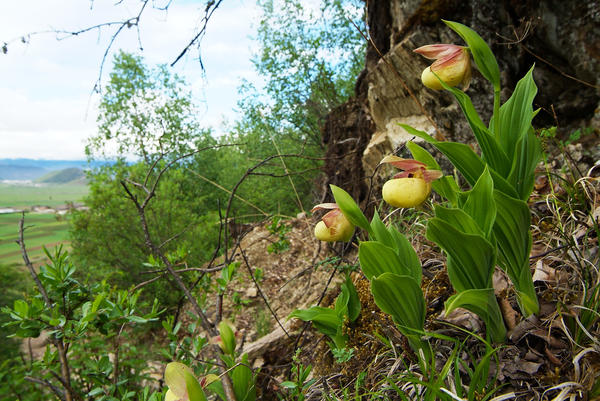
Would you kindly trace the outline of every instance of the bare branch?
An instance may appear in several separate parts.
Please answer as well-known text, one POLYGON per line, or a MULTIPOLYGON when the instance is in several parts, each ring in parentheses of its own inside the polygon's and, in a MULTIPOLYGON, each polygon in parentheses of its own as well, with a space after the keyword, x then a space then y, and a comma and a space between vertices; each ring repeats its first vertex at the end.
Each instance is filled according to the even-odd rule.
POLYGON ((49 388, 58 398, 62 400, 66 400, 65 394, 63 390, 57 387, 47 380, 44 380, 36 378, 29 376, 25 376, 24 379, 30 382, 43 385, 49 388))
MULTIPOLYGON (((176 58, 170 65, 172 67, 186 54, 191 47, 200 42, 202 38, 205 34, 208 23, 212 15, 221 4, 222 0, 214 1, 216 0, 208 0, 205 10, 205 14, 201 21, 202 26, 199 31, 194 37, 186 46, 176 58)), ((202 71, 204 71, 204 66, 201 57, 199 57, 199 61, 202 71)))

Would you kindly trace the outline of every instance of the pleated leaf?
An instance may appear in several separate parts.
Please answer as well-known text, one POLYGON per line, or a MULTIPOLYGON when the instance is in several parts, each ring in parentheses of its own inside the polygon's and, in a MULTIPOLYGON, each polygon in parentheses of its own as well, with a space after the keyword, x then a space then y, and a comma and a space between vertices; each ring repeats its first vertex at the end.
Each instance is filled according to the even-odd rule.
MULTIPOLYGON (((371 285, 371 289, 376 305, 383 311, 391 315, 396 323, 402 326, 417 330, 423 330, 423 326, 425 321, 426 307, 425 300, 420 285, 412 277, 399 275, 391 273, 385 273, 372 280, 371 285)), ((403 333, 406 334, 415 334, 413 333, 403 333)))
POLYGON ((503 342, 506 337, 506 329, 500 309, 495 296, 493 288, 486 288, 484 289, 473 289, 459 292, 448 299, 445 304, 445 311, 447 314, 458 307, 462 307, 475 313, 482 318, 486 325, 486 328, 491 339, 495 342, 503 342))
POLYGON ((371 236, 372 231, 368 221, 359 207, 351 196, 344 190, 334 185, 330 185, 331 190, 338 206, 347 219, 353 224, 366 230, 371 236))
POLYGON ((496 90, 500 90, 500 78, 499 67, 496 58, 487 44, 477 33, 470 28, 457 22, 443 20, 445 23, 460 36, 467 44, 473 56, 473 58, 481 74, 489 81, 490 81, 496 90))
POLYGON ((490 288, 495 262, 495 248, 482 235, 467 234, 458 230, 450 224, 436 217, 428 222, 426 235, 428 239, 439 245, 449 256, 447 266, 448 274, 453 287, 459 292, 470 289, 490 288))
POLYGON ((466 201, 462 209, 474 219, 487 238, 489 239, 496 215, 496 207, 493 194, 494 187, 492 179, 487 166, 476 184, 470 192, 466 201))
MULTIPOLYGON (((436 180, 431 183, 433 190, 449 201, 454 207, 458 207, 458 201, 456 195, 456 193, 460 190, 456 182, 452 176, 444 176, 436 180)), ((422 162, 426 164, 428 169, 441 170, 440 166, 429 152, 414 142, 408 142, 407 145, 414 159, 422 162)))
POLYGON ((539 308, 530 270, 529 263, 529 257, 532 241, 531 234, 529 230, 531 217, 527 203, 521 200, 509 197, 499 191, 493 191, 497 208, 497 213, 493 230, 498 246, 498 256, 499 264, 509 276, 522 300, 520 305, 525 316, 538 312, 539 308))
MULTIPOLYGON (((481 159, 468 145, 454 142, 446 142, 438 141, 426 133, 403 124, 399 124, 411 134, 419 137, 430 143, 443 153, 461 173, 470 185, 474 185, 483 172, 485 164, 481 159)), ((518 197, 517 192, 509 182, 494 170, 489 170, 494 182, 494 187, 499 190, 513 197, 518 197)))
POLYGON ((413 277, 420 277, 421 273, 420 265, 418 271, 412 267, 404 265, 395 250, 379 242, 373 241, 360 242, 359 249, 359 261, 363 272, 369 280, 382 274, 387 273, 394 273, 398 275, 405 275, 413 277))

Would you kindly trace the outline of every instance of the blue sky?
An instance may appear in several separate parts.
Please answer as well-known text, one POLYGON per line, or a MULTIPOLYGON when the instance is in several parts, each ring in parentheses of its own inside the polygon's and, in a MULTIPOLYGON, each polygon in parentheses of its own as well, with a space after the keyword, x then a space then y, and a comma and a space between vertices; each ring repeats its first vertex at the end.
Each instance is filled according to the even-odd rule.
MULTIPOLYGON (((24 45, 18 38, 29 33, 52 30, 76 30, 107 21, 115 21, 138 14, 139 0, 126 0, 117 6, 113 0, 60 0, 54 1, 20 0, 0 2, 0 45, 7 41, 8 54, 0 54, 0 158, 82 159, 85 139, 95 132, 96 108, 99 98, 92 90, 98 77, 103 54, 113 31, 106 29, 60 40, 52 33, 32 35, 24 45)), ((201 110, 200 120, 204 126, 210 126, 218 133, 226 129, 222 121, 232 121, 236 115, 234 111, 238 99, 237 90, 241 78, 255 82, 259 81, 250 61, 253 52, 257 45, 251 38, 258 21, 259 12, 253 0, 225 0, 212 16, 202 48, 202 54, 206 75, 202 76, 195 49, 175 66, 174 71, 185 77, 201 110)), ((111 54, 121 49, 140 53, 149 65, 171 63, 191 38, 203 15, 203 1, 191 1, 173 0, 168 12, 149 9, 144 13, 140 26, 140 34, 144 51, 140 52, 135 28, 124 31, 113 46, 111 54)), ((110 70, 112 56, 104 66, 104 80, 110 70)), ((155 0, 158 5, 167 1, 155 0)))

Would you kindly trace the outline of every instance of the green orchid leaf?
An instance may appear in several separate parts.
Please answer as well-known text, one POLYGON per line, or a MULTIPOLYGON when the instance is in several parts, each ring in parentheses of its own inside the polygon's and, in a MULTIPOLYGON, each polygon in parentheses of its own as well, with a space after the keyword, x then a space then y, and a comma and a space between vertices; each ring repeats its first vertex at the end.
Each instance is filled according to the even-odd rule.
POLYGON ((454 288, 459 292, 472 289, 490 288, 492 276, 495 265, 495 247, 487 240, 483 236, 464 233, 445 221, 435 217, 428 222, 426 235, 428 239, 436 243, 445 251, 448 256, 447 269, 450 280, 454 288))
POLYGON ((348 304, 350 295, 348 290, 344 282, 341 287, 341 291, 336 300, 334 309, 338 316, 343 320, 344 316, 348 316, 348 304))
POLYGON ((346 290, 348 292, 347 313, 348 318, 350 322, 355 321, 358 317, 360 313, 361 309, 361 305, 359 297, 355 287, 349 275, 346 278, 346 282, 342 284, 342 291, 346 290))
MULTIPOLYGON (((499 113, 499 131, 496 135, 497 140, 504 151, 511 160, 514 160, 514 156, 517 150, 517 145, 518 141, 527 135, 531 128, 532 120, 535 114, 533 110, 533 100, 537 93, 537 88, 533 79, 533 66, 524 77, 518 82, 512 95, 500 108, 499 113)), ((493 127, 493 121, 489 123, 493 127)))
POLYGON ((287 318, 297 318, 306 322, 311 321, 318 331, 330 337, 336 337, 338 330, 342 326, 343 322, 335 311, 331 309, 318 306, 312 306, 311 308, 302 310, 300 309, 294 310, 287 318))
MULTIPOLYGON (((444 176, 431 183, 433 190, 449 201, 454 207, 458 207, 458 201, 456 195, 456 193, 460 190, 456 182, 452 176, 444 176)), ((408 142, 407 145, 414 159, 422 162, 426 164, 428 169, 441 170, 440 166, 429 152, 414 142, 408 142)))
POLYGON ((372 229, 367 219, 352 197, 344 190, 334 185, 330 185, 330 187, 336 202, 342 212, 351 223, 366 230, 372 236, 372 229))
POLYGON ((520 306, 525 316, 538 312, 539 307, 533 283, 529 265, 529 256, 531 248, 532 238, 529 230, 530 226, 531 215, 527 203, 521 200, 510 197, 499 191, 494 191, 494 196, 497 207, 496 219, 493 230, 498 246, 498 259, 500 267, 506 272, 517 290, 517 294, 525 294, 523 300, 519 297, 520 306))
POLYGON ((491 82, 495 90, 500 91, 500 78, 499 67, 496 58, 487 44, 477 33, 470 28, 462 24, 456 22, 443 20, 446 24, 460 36, 466 43, 473 56, 473 58, 480 72, 487 80, 491 82))
POLYGON ((448 208, 438 205, 434 207, 436 217, 444 221, 463 233, 475 235, 485 236, 483 231, 477 222, 468 214, 464 210, 455 208, 448 208))
MULTIPOLYGON (((404 124, 399 124, 411 134, 419 137, 430 143, 443 153, 461 173, 470 185, 474 185, 482 174, 485 167, 485 163, 481 159, 468 145, 454 142, 446 142, 438 141, 425 132, 417 130, 404 124)), ((494 170, 489 170, 494 182, 494 187, 512 197, 517 197, 518 195, 512 185, 504 178, 494 170)))
POLYGON ((541 158, 542 152, 541 145, 539 140, 532 131, 519 140, 516 147, 516 151, 511 171, 508 177, 508 181, 513 185, 517 192, 520 199, 527 201, 533 189, 535 178, 535 170, 538 163, 541 158))
POLYGON ((396 244, 392 236, 385 225, 380 218, 377 209, 375 209, 374 215, 372 220, 370 224, 373 234, 374 234, 372 238, 369 239, 373 240, 378 241, 384 244, 397 250, 396 244))
POLYGON ((474 107, 469 96, 462 91, 458 89, 450 87, 443 82, 441 84, 452 93, 458 102, 464 114, 481 149, 484 160, 495 170, 502 176, 508 175, 512 164, 505 152, 481 120, 474 107))
POLYGON ((496 217, 496 207, 493 192, 494 188, 491 176, 487 166, 476 184, 470 192, 466 201, 462 209, 474 219, 487 238, 489 239, 496 217))
POLYGON ((411 273, 410 275, 419 283, 421 282, 422 272, 422 268, 420 260, 414 248, 408 239, 394 227, 389 227, 389 231, 393 238, 396 244, 396 248, 398 251, 398 255, 401 265, 407 267, 411 273))
POLYGON ((490 337, 494 342, 503 342, 506 337, 506 329, 500 309, 495 296, 493 288, 485 288, 483 289, 473 289, 462 291, 450 297, 445 304, 445 310, 446 314, 459 307, 467 309, 475 313, 482 318, 486 325, 487 330, 490 337))
POLYGON ((422 331, 424 326, 426 311, 426 303, 419 283, 411 277, 389 273, 385 273, 372 280, 371 285, 371 289, 375 302, 380 309, 386 313, 390 314, 398 325, 401 332, 408 337, 420 342, 419 337, 413 332, 403 329, 403 326, 415 330, 422 331))
POLYGON ((407 275, 413 277, 420 277, 422 273, 419 265, 418 273, 414 267, 404 265, 395 250, 379 242, 373 241, 360 242, 359 249, 359 261, 363 272, 369 280, 382 274, 388 272, 400 275, 407 275))
POLYGON ((256 398, 256 388, 254 382, 252 371, 249 365, 248 355, 244 353, 241 358, 240 363, 233 370, 231 376, 234 392, 238 401, 254 401, 256 398))
POLYGON ((189 401, 206 401, 207 399, 198 381, 194 376, 194 375, 187 371, 184 371, 183 373, 187 390, 188 397, 189 401))
POLYGON ((223 346, 222 345, 223 350, 226 354, 233 355, 235 351, 236 345, 235 333, 229 324, 225 321, 221 321, 218 326, 219 333, 223 346))

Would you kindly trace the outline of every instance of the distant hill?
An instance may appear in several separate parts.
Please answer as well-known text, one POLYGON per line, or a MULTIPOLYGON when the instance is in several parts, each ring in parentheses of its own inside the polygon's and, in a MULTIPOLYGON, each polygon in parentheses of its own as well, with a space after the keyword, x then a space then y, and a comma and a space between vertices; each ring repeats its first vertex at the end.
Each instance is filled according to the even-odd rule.
POLYGON ((42 167, 33 165, 19 165, 5 164, 0 162, 0 180, 32 180, 37 178, 49 171, 42 167))
POLYGON ((63 169, 52 171, 36 179, 35 182, 42 183, 62 184, 66 183, 70 183, 76 181, 83 183, 85 182, 85 172, 81 168, 75 167, 72 167, 63 169))
POLYGON ((51 172, 74 168, 85 170, 103 165, 110 162, 95 162, 89 163, 85 160, 49 160, 27 159, 0 159, 0 180, 18 180, 22 181, 38 179, 51 172))

